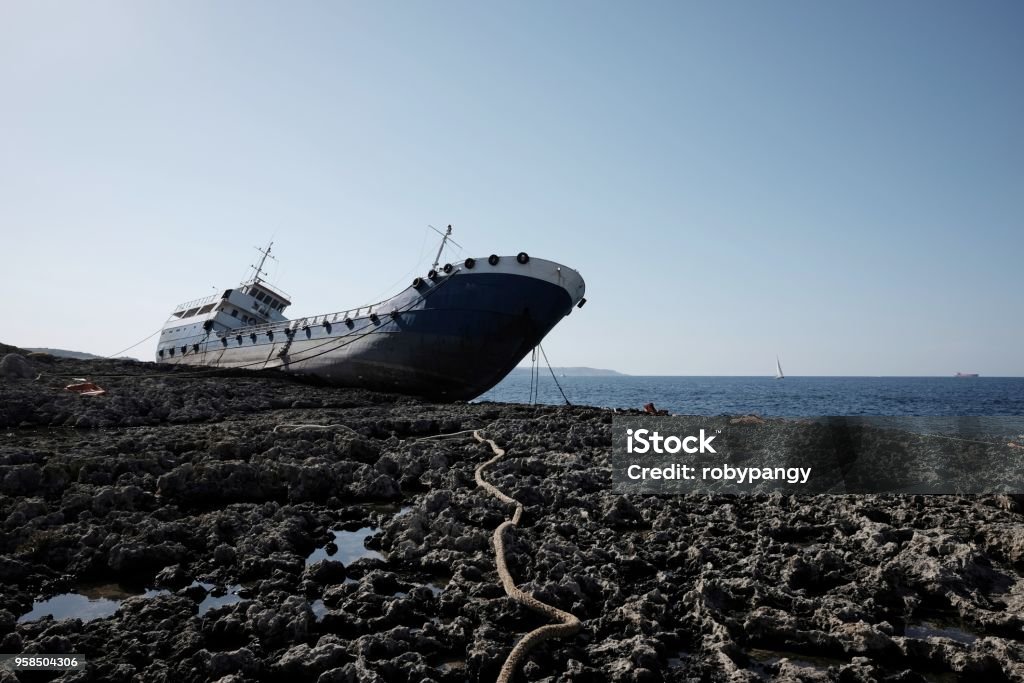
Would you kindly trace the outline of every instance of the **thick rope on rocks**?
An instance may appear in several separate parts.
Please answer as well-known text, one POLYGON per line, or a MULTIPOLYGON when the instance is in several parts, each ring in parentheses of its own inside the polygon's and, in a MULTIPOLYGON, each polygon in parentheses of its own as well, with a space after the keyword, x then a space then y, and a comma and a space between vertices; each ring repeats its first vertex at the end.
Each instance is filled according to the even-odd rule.
POLYGON ((529 632, 516 644, 506 660, 497 679, 498 683, 509 683, 518 667, 533 648, 545 640, 556 637, 566 637, 576 634, 581 628, 581 623, 578 618, 571 614, 546 604, 517 588, 507 567, 504 542, 504 534, 507 529, 518 525, 524 510, 523 505, 482 478, 484 470, 498 461, 506 454, 493 440, 483 438, 479 431, 474 431, 474 436, 479 442, 488 444, 494 453, 494 457, 477 467, 475 473, 475 480, 478 485, 506 504, 515 506, 515 511, 512 519, 504 522, 496 528, 493 537, 496 559, 497 570, 507 595, 513 600, 536 612, 559 621, 561 623, 545 625, 529 632))

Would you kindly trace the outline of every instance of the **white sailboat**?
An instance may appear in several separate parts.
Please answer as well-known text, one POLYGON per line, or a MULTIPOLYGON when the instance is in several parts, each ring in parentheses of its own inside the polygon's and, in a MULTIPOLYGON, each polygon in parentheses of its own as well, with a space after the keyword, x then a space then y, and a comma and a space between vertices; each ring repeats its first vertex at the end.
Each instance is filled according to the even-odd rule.
POLYGON ((780 380, 785 378, 781 366, 778 355, 776 359, 776 363, 777 369, 775 379, 780 380))

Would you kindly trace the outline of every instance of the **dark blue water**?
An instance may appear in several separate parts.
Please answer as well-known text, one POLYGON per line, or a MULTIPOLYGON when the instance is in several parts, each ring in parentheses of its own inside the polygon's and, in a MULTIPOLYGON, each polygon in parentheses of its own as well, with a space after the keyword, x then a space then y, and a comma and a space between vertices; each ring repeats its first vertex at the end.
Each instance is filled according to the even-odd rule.
MULTIPOLYGON (((650 402, 675 414, 710 415, 755 413, 764 416, 880 415, 885 416, 1024 416, 1024 378, 850 377, 788 377, 781 381, 768 377, 708 377, 623 376, 619 377, 558 377, 569 400, 575 404, 638 409, 650 402)), ((514 373, 478 400, 529 403, 530 375, 514 373)), ((545 373, 540 380, 538 402, 557 405, 564 402, 550 375, 545 373)))

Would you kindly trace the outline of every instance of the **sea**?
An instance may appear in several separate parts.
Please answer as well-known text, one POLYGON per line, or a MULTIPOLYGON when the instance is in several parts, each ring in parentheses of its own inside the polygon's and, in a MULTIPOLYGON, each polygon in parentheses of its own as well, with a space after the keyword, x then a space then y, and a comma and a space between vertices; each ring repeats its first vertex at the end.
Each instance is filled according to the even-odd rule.
MULTIPOLYGON (((934 377, 790 377, 780 380, 769 377, 701 376, 575 376, 556 377, 564 396, 547 370, 541 374, 534 403, 555 405, 564 404, 566 399, 573 404, 602 407, 640 409, 648 402, 673 414, 706 416, 755 414, 768 417, 868 416, 1024 416, 1024 378, 979 377, 975 378, 934 377)), ((531 379, 528 373, 513 373, 476 401, 531 403, 531 379)))

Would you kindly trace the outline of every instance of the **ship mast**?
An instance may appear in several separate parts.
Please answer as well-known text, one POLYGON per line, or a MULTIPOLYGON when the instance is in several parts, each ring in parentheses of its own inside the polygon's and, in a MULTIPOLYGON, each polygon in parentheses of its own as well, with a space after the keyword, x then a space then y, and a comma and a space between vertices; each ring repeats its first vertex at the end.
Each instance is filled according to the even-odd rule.
POLYGON ((251 266, 254 270, 253 282, 257 284, 262 283, 261 275, 265 275, 263 267, 267 258, 269 258, 276 261, 276 258, 271 255, 271 251, 273 243, 272 240, 265 249, 260 249, 259 247, 255 247, 258 252, 262 255, 258 266, 252 265, 251 266))
POLYGON ((447 242, 450 241, 457 246, 462 247, 455 240, 450 237, 452 230, 452 225, 448 224, 446 232, 443 233, 431 225, 427 225, 436 232, 442 235, 442 240, 435 258, 435 260, 432 265, 432 269, 436 270, 439 264, 441 255, 447 242))

